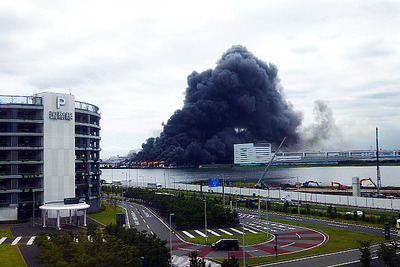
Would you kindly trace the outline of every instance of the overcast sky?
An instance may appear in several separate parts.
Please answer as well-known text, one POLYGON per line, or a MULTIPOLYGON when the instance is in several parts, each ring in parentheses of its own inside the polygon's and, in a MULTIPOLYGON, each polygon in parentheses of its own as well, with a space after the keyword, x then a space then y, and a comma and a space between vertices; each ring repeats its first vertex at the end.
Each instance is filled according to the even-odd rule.
MULTIPOLYGON (((341 129, 343 149, 375 149, 375 127, 379 127, 381 148, 400 149, 400 1, 297 1, 235 1, 204 0, 200 1, 133 1, 12 1, 0 0, 0 95, 31 95, 38 92, 51 91, 75 94, 76 100, 97 104, 101 111, 102 159, 114 155, 126 155, 130 150, 139 149, 148 137, 157 136, 162 130, 161 122, 166 122, 176 109, 182 109, 188 74, 195 70, 199 72, 215 67, 215 63, 227 49, 237 44, 243 45, 258 58, 276 65, 287 100, 291 102, 296 110, 303 112, 305 127, 313 122, 314 101, 318 99, 326 101, 333 112, 336 124, 341 129)), ((330 149, 337 143, 332 142, 330 149)))

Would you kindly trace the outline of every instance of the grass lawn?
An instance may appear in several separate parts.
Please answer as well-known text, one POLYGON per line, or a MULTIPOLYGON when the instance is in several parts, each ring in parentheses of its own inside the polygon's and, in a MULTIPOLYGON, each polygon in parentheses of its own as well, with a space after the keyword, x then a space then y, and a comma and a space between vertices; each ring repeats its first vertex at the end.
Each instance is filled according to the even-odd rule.
POLYGON ((0 227, 0 239, 1 237, 5 237, 9 238, 13 237, 9 227, 0 227))
MULTIPOLYGON (((246 233, 245 237, 246 245, 256 244, 265 242, 269 239, 267 235, 267 233, 261 232, 260 232, 256 234, 252 233, 246 233)), ((236 238, 239 240, 239 244, 243 246, 243 235, 238 233, 232 234, 234 235, 223 234, 219 237, 211 234, 208 237, 208 243, 209 245, 221 239, 226 238, 236 238)), ((203 244, 207 244, 205 242, 205 237, 199 236, 197 236, 194 238, 185 237, 186 240, 193 243, 203 244)), ((241 230, 242 229, 238 228, 237 229, 241 231, 241 230)), ((183 233, 182 236, 186 236, 183 233)), ((213 229, 214 231, 218 229, 213 229)))
POLYGON ((123 211, 121 207, 117 206, 116 207, 112 204, 106 203, 102 203, 106 208, 106 210, 101 212, 88 214, 89 217, 105 225, 114 224, 116 224, 116 214, 119 213, 123 213, 123 211))
POLYGON ((9 244, 4 244, 0 245, 0 266, 13 266, 11 267, 27 266, 19 250, 18 246, 12 246, 9 244))
MULTIPOLYGON (((283 255, 281 255, 276 258, 273 255, 265 257, 258 257, 246 258, 246 265, 258 264, 271 262, 291 259, 304 257, 314 255, 323 254, 331 252, 344 250, 357 248, 359 245, 358 240, 362 241, 367 240, 371 240, 373 244, 385 241, 384 236, 374 235, 362 233, 346 230, 314 225, 295 222, 291 221, 274 219, 269 220, 274 221, 295 225, 302 226, 310 228, 321 231, 329 235, 329 240, 324 244, 315 248, 301 252, 283 255)), ((243 263, 242 259, 240 259, 242 265, 243 263)), ((224 259, 218 259, 222 261, 224 259)))
MULTIPOLYGON (((26 264, 19 250, 18 246, 12 246, 9 244, 3 244, 1 245, 0 246, 0 266, 26 266, 26 264)), ((0 227, 0 237, 3 237, 12 238, 13 236, 11 232, 9 227, 0 227)))

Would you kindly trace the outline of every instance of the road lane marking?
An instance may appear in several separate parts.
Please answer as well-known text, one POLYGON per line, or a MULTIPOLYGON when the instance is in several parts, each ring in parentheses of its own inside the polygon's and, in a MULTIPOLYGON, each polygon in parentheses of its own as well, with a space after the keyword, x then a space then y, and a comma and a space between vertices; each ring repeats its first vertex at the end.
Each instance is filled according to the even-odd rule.
POLYGON ((196 238, 188 232, 186 231, 182 231, 185 235, 191 238, 196 238))
POLYGON ((234 228, 230 228, 231 230, 237 233, 242 234, 243 232, 238 230, 234 228))
POLYGON ((11 245, 15 245, 20 241, 22 237, 19 237, 15 238, 15 239, 11 244, 11 245))
POLYGON ((290 246, 296 243, 297 242, 291 242, 293 243, 288 243, 290 244, 280 246, 281 248, 284 247, 290 246))
POLYGON ((195 232, 201 236, 206 237, 206 235, 202 232, 198 230, 194 230, 195 232))
POLYGON ((132 210, 131 213, 135 226, 136 225, 140 225, 139 221, 136 215, 132 210))
POLYGON ((220 231, 224 233, 229 235, 233 235, 233 234, 223 229, 219 229, 220 231))
POLYGON ((0 240, 0 244, 2 244, 7 238, 6 237, 2 237, 0 240))
POLYGON ((33 236, 28 240, 27 245, 32 245, 36 237, 37 236, 33 236))
POLYGON ((221 236, 221 235, 211 230, 208 230, 208 232, 216 236, 221 236))
POLYGON ((301 238, 301 237, 297 232, 296 235, 297 235, 300 240, 301 238))
POLYGON ((255 234, 258 234, 258 232, 252 230, 247 228, 244 228, 244 230, 248 231, 255 234))

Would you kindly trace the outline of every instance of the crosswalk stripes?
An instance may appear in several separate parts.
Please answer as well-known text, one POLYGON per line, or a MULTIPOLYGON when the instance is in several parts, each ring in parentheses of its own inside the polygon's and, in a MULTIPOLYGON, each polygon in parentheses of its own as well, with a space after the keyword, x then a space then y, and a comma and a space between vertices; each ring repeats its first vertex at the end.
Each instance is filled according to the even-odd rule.
POLYGON ((237 233, 242 234, 242 231, 240 231, 234 228, 231 228, 229 229, 237 233))
POLYGON ((32 245, 36 237, 37 236, 33 236, 28 240, 27 245, 32 245))
POLYGON ((182 231, 185 235, 191 238, 195 238, 193 235, 186 231, 182 231))
POLYGON ((206 237, 206 235, 202 232, 198 230, 194 230, 195 232, 201 236, 206 237))
MULTIPOLYGON (((1 237, 0 240, 0 245, 11 245, 15 246, 16 245, 20 242, 22 238, 26 239, 29 237, 25 237, 19 236, 20 237, 12 238, 8 238, 14 240, 10 243, 6 243, 7 237, 1 237)), ((33 245, 34 241, 36 237, 37 236, 31 236, 26 244, 27 245, 33 245)))
MULTIPOLYGON (((230 231, 225 230, 223 229, 219 229, 215 230, 207 229, 207 232, 212 235, 219 237, 223 234, 226 234, 231 236, 235 233, 243 234, 242 230, 239 230, 234 228, 230 228, 230 231), (231 232, 233 231, 234 233, 231 232)), ((203 236, 201 237, 206 237, 204 230, 192 230, 193 232, 191 233, 187 231, 182 231, 183 234, 190 238, 195 238, 194 232, 198 235, 203 236)), ((246 228, 243 229, 247 232, 250 232, 256 234, 259 232, 246 228)), ((262 228, 262 226, 255 225, 258 226, 256 227, 262 228)), ((266 229, 265 226, 264 229, 266 229)))
POLYGON ((22 237, 16 237, 15 239, 11 244, 11 245, 15 245, 19 242, 22 237))
POLYGON ((221 236, 221 235, 211 230, 208 230, 208 232, 216 236, 221 236))
POLYGON ((248 231, 255 234, 258 234, 258 232, 252 230, 247 228, 244 228, 244 230, 248 231))
POLYGON ((233 235, 233 234, 223 229, 217 229, 220 231, 224 233, 229 235, 233 235))

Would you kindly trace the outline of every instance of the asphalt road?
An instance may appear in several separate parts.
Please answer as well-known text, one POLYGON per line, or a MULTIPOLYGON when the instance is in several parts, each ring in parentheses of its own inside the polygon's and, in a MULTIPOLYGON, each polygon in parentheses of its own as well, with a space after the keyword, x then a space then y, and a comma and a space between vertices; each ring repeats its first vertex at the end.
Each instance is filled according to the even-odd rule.
MULTIPOLYGON (((288 225, 280 223, 269 223, 267 226, 265 220, 259 220, 253 215, 242 214, 241 221, 245 226, 243 230, 233 229, 219 229, 209 230, 208 235, 219 235, 228 233, 243 232, 248 233, 269 232, 275 235, 273 239, 261 244, 246 246, 244 249, 242 245, 238 251, 212 251, 210 245, 207 246, 194 244, 186 241, 177 233, 173 231, 171 236, 173 255, 182 256, 186 256, 192 251, 197 251, 200 257, 215 258, 234 256, 243 257, 243 252, 248 257, 275 255, 274 247, 277 240, 278 248, 278 254, 290 253, 312 248, 323 243, 327 238, 324 234, 314 230, 302 227, 288 225), (277 235, 278 240, 275 239, 277 235)), ((148 208, 142 205, 131 202, 120 204, 126 206, 130 227, 134 227, 140 231, 145 230, 151 233, 155 233, 161 238, 169 241, 170 237, 169 218, 163 219, 148 208)), ((189 236, 203 235, 204 229, 193 229, 184 233, 189 236)))
MULTIPOLYGON (((316 225, 318 225, 330 227, 359 232, 371 234, 384 235, 384 229, 382 228, 366 226, 340 222, 336 222, 327 220, 304 217, 294 215, 290 215, 277 213, 273 213, 269 212, 268 214, 269 218, 284 219, 284 220, 295 221, 316 225)), ((238 212, 249 214, 256 216, 258 216, 258 211, 245 209, 238 209, 238 212)), ((391 237, 398 237, 396 229, 391 229, 391 237)), ((265 211, 262 211, 260 215, 265 217, 267 215, 265 211)))
MULTIPOLYGON (((318 234, 309 232, 310 229, 271 222, 268 223, 264 220, 258 220, 258 211, 253 211, 245 209, 238 210, 242 222, 248 230, 252 230, 268 232, 272 234, 278 234, 278 251, 279 255, 285 253, 296 252, 302 249, 307 249, 320 244, 324 242, 318 234)), ((169 219, 163 220, 148 208, 139 204, 127 202, 127 210, 130 226, 135 227, 139 230, 145 230, 158 235, 163 239, 168 240, 170 239, 169 219)), ((259 265, 260 266, 350 266, 357 266, 359 263, 360 252, 357 248, 352 250, 344 251, 275 263, 259 265)), ((200 257, 214 258, 215 257, 226 257, 234 255, 238 257, 243 257, 243 247, 238 251, 211 251, 210 246, 204 246, 192 244, 184 240, 172 230, 172 243, 173 255, 180 256, 186 256, 192 251, 197 251, 200 257)), ((330 221, 275 213, 268 213, 269 218, 275 218, 302 222, 312 224, 373 234, 384 235, 384 229, 330 221)), ((246 257, 271 255, 275 253, 273 248, 275 244, 275 239, 268 242, 254 246, 246 246, 245 251, 246 257)), ((373 266, 382 266, 382 261, 376 258, 373 262, 373 266)), ((397 237, 396 231, 392 228, 391 233, 391 237, 397 237)), ((374 254, 378 246, 371 247, 374 254)), ((265 210, 260 216, 266 216, 265 210)), ((194 234, 192 230, 190 233, 194 234)))

